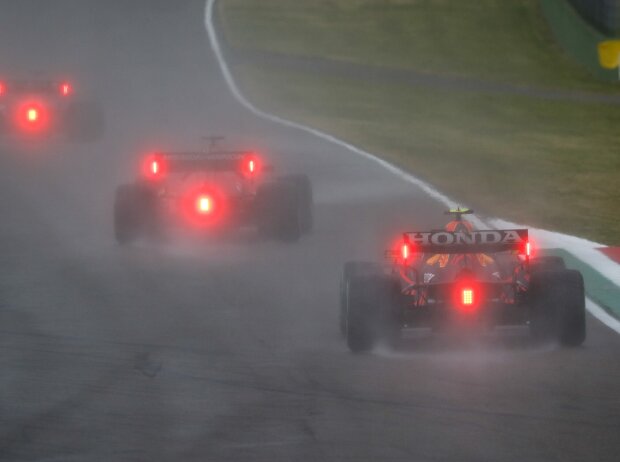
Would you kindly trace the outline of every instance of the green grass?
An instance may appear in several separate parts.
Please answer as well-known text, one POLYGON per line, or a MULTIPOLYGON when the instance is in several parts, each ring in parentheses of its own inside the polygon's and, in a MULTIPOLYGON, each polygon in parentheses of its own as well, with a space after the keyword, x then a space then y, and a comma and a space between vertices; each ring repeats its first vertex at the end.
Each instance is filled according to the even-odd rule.
MULTIPOLYGON (((510 95, 499 95, 387 84, 375 84, 272 68, 265 65, 241 63, 234 70, 245 92, 262 108, 328 131, 399 164, 453 197, 457 197, 491 215, 591 238, 609 244, 620 244, 620 219, 615 211, 620 194, 620 107, 602 104, 544 100, 510 95)), ((265 50, 305 56, 316 56, 395 67, 410 68, 432 73, 456 73, 476 78, 557 88, 616 93, 617 87, 592 80, 581 68, 567 60, 550 41, 534 1, 508 0, 466 2, 442 0, 320 0, 304 2, 292 0, 228 0, 222 4, 226 38, 236 48, 265 50), (501 63, 488 57, 508 48, 508 44, 515 44, 501 63)))
POLYGON ((620 87, 594 81, 580 66, 570 61, 553 42, 536 0, 252 0, 225 0, 223 6, 228 42, 236 48, 265 50, 300 56, 313 56, 399 68, 411 68, 425 72, 460 75, 521 84, 536 84, 558 88, 577 88, 619 93, 620 87))

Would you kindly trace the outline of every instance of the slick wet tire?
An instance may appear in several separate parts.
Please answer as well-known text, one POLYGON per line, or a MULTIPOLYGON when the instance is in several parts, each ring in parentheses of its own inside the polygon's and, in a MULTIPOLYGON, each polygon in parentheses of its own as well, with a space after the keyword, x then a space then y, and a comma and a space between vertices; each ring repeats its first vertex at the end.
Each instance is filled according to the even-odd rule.
POLYGON ((529 264, 530 272, 551 271, 565 270, 566 266, 563 258, 558 256, 544 256, 542 257, 531 258, 529 264))
POLYGON ((346 338, 349 349, 356 354, 370 351, 379 342, 384 342, 391 347, 396 345, 400 336, 401 328, 398 312, 396 285, 397 281, 388 276, 382 275, 365 275, 353 277, 349 282, 349 304, 346 319, 346 338))
POLYGON ((293 182, 282 180, 278 180, 273 182, 261 185, 257 192, 257 219, 259 232, 265 237, 286 242, 293 242, 299 240, 303 232, 302 221, 302 214, 299 190, 293 182))
POLYGON ((114 232, 115 238, 118 244, 123 245, 129 244, 137 238, 138 234, 138 226, 136 217, 136 213, 138 206, 137 196, 133 185, 121 185, 116 189, 114 207, 114 232))
POLYGON ((342 336, 346 336, 347 315, 349 299, 349 283, 352 278, 363 275, 382 274, 382 269, 380 265, 374 262, 360 261, 349 261, 344 264, 340 282, 339 299, 339 328, 342 336))
POLYGON ((297 195, 301 230, 303 234, 307 234, 311 232, 313 228, 313 192, 311 182, 307 175, 303 174, 294 174, 282 177, 281 181, 292 183, 297 195))
POLYGON ((116 241, 121 245, 127 245, 140 238, 145 237, 156 238, 159 234, 157 206, 157 198, 154 191, 147 187, 137 184, 126 184, 118 187, 115 194, 114 211, 114 232, 116 241))
POLYGON ((64 122, 64 128, 67 138, 72 141, 83 142, 93 142, 98 140, 103 136, 104 128, 104 121, 103 110, 99 104, 91 101, 75 101, 68 106, 65 113, 64 122))
POLYGON ((569 347, 582 345, 586 337, 585 304, 585 296, 583 278, 580 272, 573 270, 561 270, 557 271, 540 271, 532 274, 530 286, 531 310, 530 328, 535 339, 541 341, 557 341, 560 345, 569 347))

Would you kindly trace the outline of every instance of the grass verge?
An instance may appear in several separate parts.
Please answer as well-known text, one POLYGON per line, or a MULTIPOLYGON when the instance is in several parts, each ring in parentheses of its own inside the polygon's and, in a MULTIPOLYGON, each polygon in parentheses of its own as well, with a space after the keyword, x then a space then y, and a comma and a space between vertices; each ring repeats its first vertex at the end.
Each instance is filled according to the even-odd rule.
MULTIPOLYGON (((446 193, 491 214, 612 244, 620 244, 620 219, 614 208, 620 196, 619 106, 598 103, 540 99, 508 94, 490 94, 483 91, 417 86, 332 76, 318 72, 302 72, 253 61, 236 60, 235 73, 244 91, 259 107, 329 132, 381 155, 419 176, 446 193)), ((226 41, 235 49, 275 52, 296 56, 321 57, 380 66, 405 68, 441 75, 448 73, 475 79, 566 90, 618 94, 617 86, 597 82, 563 56, 550 40, 534 0, 486 0, 472 3, 441 0, 320 0, 303 3, 293 0, 228 0, 220 4, 226 41)))

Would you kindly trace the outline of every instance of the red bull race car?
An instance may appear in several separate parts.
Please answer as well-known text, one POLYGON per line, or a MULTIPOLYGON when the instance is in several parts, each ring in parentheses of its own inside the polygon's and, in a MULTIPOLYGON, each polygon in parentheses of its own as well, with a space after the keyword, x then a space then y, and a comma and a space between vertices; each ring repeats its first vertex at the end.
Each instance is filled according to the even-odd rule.
POLYGON ((404 328, 430 327, 437 330, 450 325, 481 325, 487 327, 521 325, 528 326, 534 339, 545 341, 556 341, 565 346, 578 346, 585 340, 585 299, 583 278, 580 272, 566 268, 562 258, 547 256, 533 258, 527 229, 477 230, 461 216, 474 212, 467 209, 458 209, 447 212, 455 217, 444 230, 403 232, 398 249, 387 250, 386 257, 392 262, 387 265, 371 262, 352 261, 345 263, 340 286, 340 329, 352 352, 368 351, 380 341, 392 346, 398 343, 404 328))
POLYGON ((104 123, 102 110, 98 104, 81 98, 78 90, 71 81, 40 78, 14 79, 0 79, 0 136, 10 136, 25 139, 35 139, 59 136, 71 141, 94 141, 102 135, 104 123))
POLYGON ((274 176, 272 167, 259 155, 250 151, 223 150, 216 146, 221 137, 210 137, 211 143, 207 150, 192 152, 160 152, 146 155, 140 163, 140 173, 133 183, 121 185, 116 190, 114 209, 114 229, 117 242, 122 245, 144 238, 158 240, 170 230, 181 227, 211 234, 232 229, 252 227, 265 237, 283 241, 295 241, 311 231, 313 223, 313 198, 310 180, 305 174, 274 176))

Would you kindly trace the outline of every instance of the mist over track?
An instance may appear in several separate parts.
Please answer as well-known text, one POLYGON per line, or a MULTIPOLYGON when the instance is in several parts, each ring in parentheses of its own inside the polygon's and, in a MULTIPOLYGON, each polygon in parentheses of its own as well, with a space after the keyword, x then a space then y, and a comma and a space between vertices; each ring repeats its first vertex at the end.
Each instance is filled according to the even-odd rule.
POLYGON ((232 97, 210 48, 204 28, 204 1, 20 1, 0 2, 2 72, 49 69, 74 78, 76 88, 96 94, 106 111, 106 136, 97 144, 66 144, 58 141, 26 145, 2 141, 0 160, 0 260, 0 460, 548 460, 615 460, 619 447, 620 407, 616 390, 620 377, 620 337, 591 317, 583 349, 531 348, 523 330, 501 330, 475 340, 411 335, 400 351, 352 356, 339 338, 337 322, 338 281, 341 265, 347 259, 380 259, 385 245, 403 228, 437 228, 444 222, 443 205, 420 188, 396 177, 373 162, 310 135, 256 117, 232 97), (112 236, 112 201, 115 185, 132 177, 136 156, 157 148, 194 149, 204 134, 226 134, 232 147, 255 147, 284 172, 307 172, 316 192, 316 231, 295 246, 264 242, 243 234, 217 241, 195 239, 159 247, 147 245, 119 250, 112 236))

